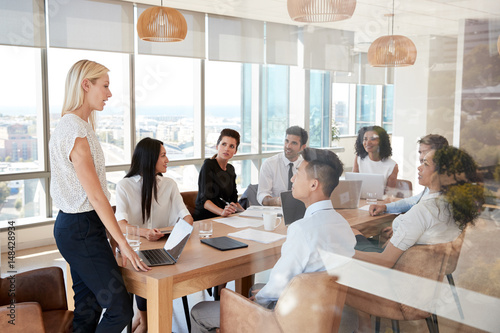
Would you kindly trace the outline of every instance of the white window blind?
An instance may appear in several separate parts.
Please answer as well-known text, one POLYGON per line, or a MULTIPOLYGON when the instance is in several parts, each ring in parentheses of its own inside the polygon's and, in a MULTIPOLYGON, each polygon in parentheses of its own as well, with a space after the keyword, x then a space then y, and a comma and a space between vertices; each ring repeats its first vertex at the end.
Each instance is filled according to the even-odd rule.
POLYGON ((41 47, 45 46, 45 27, 44 4, 44 0, 0 0, 0 44, 22 46, 41 47))
POLYGON ((208 15, 208 56, 209 60, 228 61, 247 63, 264 63, 264 22, 252 20, 212 15, 208 15))
POLYGON ((354 32, 308 26, 302 30, 303 34, 304 52, 304 69, 311 69, 337 71, 342 71, 346 72, 350 71, 350 51, 354 41, 354 32))
MULTIPOLYGON (((179 10, 183 15, 185 17, 188 29, 185 40, 178 42, 160 43, 162 42, 149 42, 139 39, 138 44, 138 50, 139 54, 161 55, 185 57, 204 59, 205 57, 205 14, 203 13, 179 10)), ((150 6, 137 5, 138 17, 150 6)))
POLYGON ((134 25, 133 18, 133 4, 131 3, 116 1, 105 1, 77 0, 68 1, 63 4, 56 0, 49 0, 49 8, 55 8, 49 15, 49 39, 51 47, 74 48, 81 49, 120 52, 133 53, 133 48, 134 25))
POLYGON ((297 26, 266 22, 266 64, 274 64, 296 66, 298 65, 298 61, 297 48, 299 28, 297 26))
POLYGON ((361 51, 360 53, 353 55, 351 69, 349 72, 342 72, 336 71, 334 74, 334 83, 348 83, 368 85, 379 85, 392 84, 393 82, 394 68, 372 67, 368 62, 367 53, 361 51))

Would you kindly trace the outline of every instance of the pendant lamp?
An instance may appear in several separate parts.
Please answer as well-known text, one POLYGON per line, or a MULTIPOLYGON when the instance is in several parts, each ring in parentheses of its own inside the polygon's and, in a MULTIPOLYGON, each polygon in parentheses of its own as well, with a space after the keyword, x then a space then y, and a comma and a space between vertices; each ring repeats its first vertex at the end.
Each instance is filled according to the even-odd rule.
POLYGON ((392 17, 392 33, 389 35, 377 38, 370 46, 368 52, 368 61, 372 67, 399 67, 410 66, 415 63, 417 55, 417 50, 415 44, 407 37, 400 35, 394 35, 394 0, 393 1, 393 10, 392 14, 386 15, 392 17))
POLYGON ((185 18, 178 10, 167 7, 163 7, 163 0, 160 6, 150 7, 143 12, 138 19, 137 28, 138 36, 143 40, 153 42, 177 42, 185 39, 187 32, 187 24, 185 18))
POLYGON ((356 7, 356 0, 287 0, 287 4, 288 12, 292 20, 300 22, 318 23, 319 22, 330 22, 343 20, 351 18, 356 7))

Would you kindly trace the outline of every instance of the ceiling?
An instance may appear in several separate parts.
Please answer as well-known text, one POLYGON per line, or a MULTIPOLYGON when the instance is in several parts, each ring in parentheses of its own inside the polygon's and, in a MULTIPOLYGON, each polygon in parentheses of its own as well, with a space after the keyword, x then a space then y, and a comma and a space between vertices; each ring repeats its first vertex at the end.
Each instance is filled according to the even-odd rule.
MULTIPOLYGON (((461 26, 460 22, 464 19, 494 19, 500 27, 500 0, 396 0, 394 4, 395 9, 394 24, 394 34, 400 34, 412 37, 427 35, 438 35, 457 36, 461 26)), ((287 10, 287 0, 163 0, 163 5, 175 8, 222 15, 289 24, 303 25, 290 20, 287 10)), ((351 19, 332 23, 314 24, 318 26, 354 31, 358 32, 356 39, 358 43, 370 43, 377 38, 388 33, 389 22, 385 14, 391 14, 393 2, 389 0, 358 0, 355 12, 351 19)), ((122 0, 124 1, 154 5, 162 5, 162 0, 122 0)))

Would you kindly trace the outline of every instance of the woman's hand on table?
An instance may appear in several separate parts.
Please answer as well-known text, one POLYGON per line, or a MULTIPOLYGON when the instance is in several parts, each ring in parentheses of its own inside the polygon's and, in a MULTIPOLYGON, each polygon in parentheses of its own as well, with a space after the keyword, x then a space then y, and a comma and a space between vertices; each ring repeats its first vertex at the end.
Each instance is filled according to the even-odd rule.
POLYGON ((237 209, 235 205, 231 204, 225 206, 221 214, 222 217, 226 217, 232 214, 236 213, 237 209))
POLYGON ((122 258, 122 267, 125 267, 127 263, 127 259, 129 260, 136 271, 148 271, 152 269, 146 265, 139 257, 137 253, 133 250, 132 249, 129 244, 126 242, 119 246, 120 247, 120 251, 122 258))
POLYGON ((144 237, 149 241, 156 241, 163 237, 165 235, 158 229, 145 229, 147 230, 144 237))

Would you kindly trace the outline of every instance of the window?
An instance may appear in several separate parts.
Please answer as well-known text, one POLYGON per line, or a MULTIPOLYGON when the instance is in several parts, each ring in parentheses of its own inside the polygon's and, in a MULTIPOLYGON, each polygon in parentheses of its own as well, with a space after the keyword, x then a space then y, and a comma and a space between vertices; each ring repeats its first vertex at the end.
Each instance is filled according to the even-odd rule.
POLYGON ((347 83, 332 83, 332 117, 339 131, 339 135, 349 135, 350 133, 349 129, 351 100, 350 97, 351 86, 355 86, 347 83))
POLYGON ((394 85, 386 85, 383 89, 383 114, 382 125, 388 133, 392 133, 392 129, 394 109, 394 85))
POLYGON ((262 116, 262 152, 281 150, 283 146, 285 133, 289 123, 289 67, 278 65, 267 65, 262 67, 264 81, 261 86, 262 116))
POLYGON ((309 124, 309 146, 318 148, 322 147, 329 146, 330 126, 330 96, 329 92, 330 78, 329 72, 318 71, 310 70, 310 87, 309 91, 310 111, 309 115, 310 119, 309 124))
POLYGON ((37 48, 6 46, 0 46, 0 72, 3 78, 0 82, 1 101, 0 106, 0 174, 16 173, 32 171, 40 171, 44 169, 44 155, 38 153, 43 151, 43 128, 41 65, 41 50, 37 48))
POLYGON ((167 151, 167 155, 170 160, 180 160, 188 158, 199 157, 199 150, 194 149, 195 109, 199 108, 200 100, 200 61, 196 59, 156 56, 144 55, 138 55, 136 60, 135 83, 136 120, 135 128, 136 132, 136 143, 145 137, 151 137, 163 141, 167 151))
POLYGON ((91 59, 105 66, 109 69, 111 97, 102 112, 97 112, 96 123, 96 133, 101 143, 107 166, 126 164, 130 162, 130 137, 128 129, 130 122, 130 89, 129 58, 127 54, 65 49, 49 49, 48 56, 48 66, 50 113, 50 128, 52 133, 60 118, 64 96, 64 88, 67 72, 74 63, 82 59, 91 59))
POLYGON ((377 96, 377 87, 373 85, 358 85, 357 89, 356 102, 356 128, 355 132, 357 133, 360 128, 364 126, 373 125, 376 123, 377 96))
POLYGON ((242 110, 244 92, 242 89, 243 79, 243 65, 239 63, 235 63, 211 61, 206 61, 205 102, 205 157, 212 157, 216 152, 216 143, 222 129, 227 128, 233 129, 241 133, 242 110))

